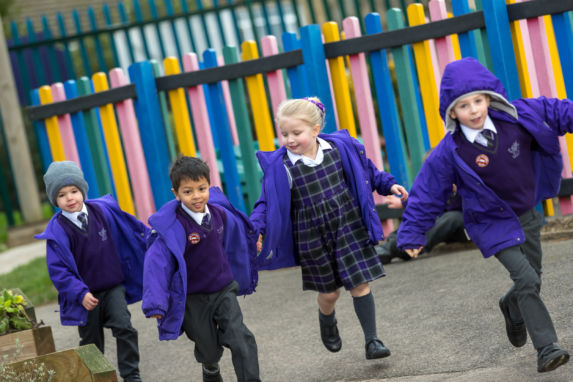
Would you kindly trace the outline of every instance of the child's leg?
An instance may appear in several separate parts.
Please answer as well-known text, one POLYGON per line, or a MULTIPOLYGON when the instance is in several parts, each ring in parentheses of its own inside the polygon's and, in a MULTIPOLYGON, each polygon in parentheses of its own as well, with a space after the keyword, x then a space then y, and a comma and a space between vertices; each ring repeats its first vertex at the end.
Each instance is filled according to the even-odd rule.
POLYGON ((260 381, 259 373, 258 354, 257 346, 254 335, 252 333, 243 322, 243 316, 237 299, 238 287, 237 283, 233 282, 230 287, 225 288, 225 292, 220 297, 213 317, 218 326, 218 335, 220 344, 226 346, 231 350, 233 363, 238 382, 251 382, 260 381))
POLYGON ((104 316, 104 326, 111 329, 113 335, 116 339, 118 367, 120 375, 125 381, 140 381, 139 364, 138 335, 137 330, 131 325, 131 315, 128 309, 125 297, 125 289, 122 284, 105 291, 100 301, 104 316))
POLYGON ((336 352, 340 350, 342 345, 340 336, 338 331, 336 318, 335 315, 335 308, 336 302, 340 295, 340 290, 336 290, 335 292, 327 293, 318 293, 317 298, 317 302, 319 306, 319 321, 321 334, 321 338, 325 347, 332 352, 336 352))
POLYGON ((385 357, 390 355, 390 352, 377 337, 376 319, 375 310, 375 303, 368 283, 364 283, 350 290, 353 300, 355 311, 363 330, 366 344, 366 357, 369 359, 380 358, 385 357))
MULTIPOLYGON (((86 325, 82 326, 78 326, 78 331, 80 338, 79 346, 82 346, 90 344, 95 344, 102 354, 104 353, 104 337, 103 326, 100 318, 101 316, 101 304, 98 304, 92 311, 88 311, 86 325)), ((98 294, 93 296, 99 299, 102 297, 98 294)))

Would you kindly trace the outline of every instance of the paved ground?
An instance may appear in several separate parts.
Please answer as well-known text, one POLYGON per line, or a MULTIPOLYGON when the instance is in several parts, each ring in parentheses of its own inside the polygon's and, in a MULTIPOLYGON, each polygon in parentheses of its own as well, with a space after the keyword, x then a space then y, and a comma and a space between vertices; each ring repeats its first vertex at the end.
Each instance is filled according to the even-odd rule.
MULTIPOLYGON (((531 381, 554 382, 573 382, 573 362, 549 374, 536 373, 536 356, 530 341, 522 348, 513 348, 506 338, 503 319, 498 307, 498 298, 511 284, 504 268, 494 259, 484 260, 476 249, 466 249, 453 252, 432 254, 410 262, 396 261, 386 267, 388 276, 371 284, 377 305, 379 335, 392 352, 392 356, 382 360, 369 361, 365 359, 362 334, 348 293, 342 296, 337 307, 337 315, 343 343, 342 351, 334 354, 325 350, 320 341, 314 292, 301 292, 299 268, 295 268, 261 273, 257 293, 240 300, 246 323, 257 339, 262 380, 268 382, 376 381, 453 382, 524 382, 531 381)), ((158 342, 154 320, 145 319, 137 303, 131 306, 133 324, 140 334, 141 370, 144 381, 201 381, 200 365, 192 357, 193 344, 183 336, 176 341, 158 342)), ((544 242, 544 273, 542 294, 553 317, 562 347, 573 351, 573 240, 544 242)), ((76 328, 60 326, 55 304, 36 308, 36 316, 52 327, 57 351, 77 346, 78 337, 76 328)), ((221 364, 224 381, 236 381, 231 362, 230 352, 226 349, 221 364)), ((107 330, 106 356, 115 365, 115 340, 107 330)))

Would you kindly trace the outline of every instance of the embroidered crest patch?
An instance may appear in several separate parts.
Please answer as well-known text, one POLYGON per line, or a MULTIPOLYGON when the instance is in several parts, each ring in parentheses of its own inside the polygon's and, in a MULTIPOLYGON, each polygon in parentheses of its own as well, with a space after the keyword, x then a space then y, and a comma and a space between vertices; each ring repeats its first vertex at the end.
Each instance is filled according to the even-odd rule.
POLYGON ((517 140, 508 148, 508 152, 512 155, 513 160, 520 156, 520 149, 519 142, 517 140))
POLYGON ((197 233, 191 233, 190 235, 189 233, 188 239, 192 244, 196 244, 200 242, 200 235, 197 233))
POLYGON ((489 164, 489 160, 488 156, 484 154, 481 154, 477 156, 475 160, 476 165, 480 167, 485 167, 489 164))

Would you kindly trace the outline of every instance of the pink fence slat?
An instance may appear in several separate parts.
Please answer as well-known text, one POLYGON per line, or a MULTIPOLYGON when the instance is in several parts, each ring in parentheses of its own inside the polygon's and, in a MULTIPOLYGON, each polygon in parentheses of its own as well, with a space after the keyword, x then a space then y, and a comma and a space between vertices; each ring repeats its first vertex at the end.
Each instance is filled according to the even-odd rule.
MULTIPOLYGON (((553 73, 546 32, 542 18, 533 18, 526 21, 529 33, 528 34, 529 45, 532 51, 532 58, 535 64, 535 76, 531 73, 531 77, 536 77, 537 93, 532 94, 535 96, 557 97, 557 90, 553 73)), ((573 213, 573 196, 564 196, 559 198, 561 214, 566 215, 573 213)), ((572 178, 570 160, 563 160, 563 165, 562 178, 572 178)), ((559 137, 560 150, 563 158, 569 158, 565 137, 559 137)))
MULTIPOLYGON (((267 75, 268 86, 272 103, 273 115, 276 115, 279 104, 287 99, 282 70, 275 70, 277 71, 268 72, 267 75)), ((261 41, 263 56, 271 56, 279 53, 277 41, 275 36, 264 36, 261 41)), ((283 145, 283 139, 277 124, 275 124, 276 134, 279 140, 279 145, 283 145)))
MULTIPOLYGON (((64 152, 66 159, 76 162, 81 168, 81 165, 74 135, 71 119, 69 113, 64 115, 58 116, 58 121, 64 152)), ((64 88, 62 83, 55 83, 51 85, 53 101, 57 102, 66 100, 64 88)))
MULTIPOLYGON (((437 55, 435 39, 431 39, 430 41, 429 39, 430 53, 432 63, 432 67, 434 75, 435 85, 436 83, 436 88, 439 92, 441 80, 441 69, 439 65, 439 61, 437 55)), ((424 22, 428 23, 431 21, 426 17, 424 22)))
MULTIPOLYGON (((230 128, 233 144, 235 146, 239 145, 238 132, 237 134, 236 120, 234 114, 228 81, 225 80, 221 82, 222 89, 230 128)), ((220 56, 217 56, 218 66, 225 66, 224 58, 220 56)))
MULTIPOLYGON (((155 212, 155 207, 149 177, 137 122, 132 100, 128 99, 115 104, 115 108, 120 126, 121 134, 131 181, 137 215, 141 221, 146 222, 151 215, 155 212)), ((119 87, 129 84, 122 69, 116 68, 109 72, 111 87, 119 87)))
MULTIPOLYGON (((199 149, 202 159, 209 164, 210 172, 211 184, 215 186, 222 187, 222 183, 218 169, 217 158, 213 141, 210 123, 204 94, 202 85, 188 88, 188 93, 191 104, 192 114, 196 132, 199 149)), ((187 53, 182 58, 184 71, 189 72, 199 70, 199 65, 196 53, 187 53)))
MULTIPOLYGON (((367 155, 379 169, 383 169, 383 164, 376 120, 372 97, 366 60, 364 53, 349 56, 350 67, 353 83, 361 134, 363 140, 367 155)), ((361 37, 359 19, 355 17, 348 17, 343 20, 343 28, 347 38, 361 37)), ((389 219, 382 222, 384 231, 388 233, 393 231, 393 222, 389 219)), ((384 196, 374 193, 374 199, 376 204, 383 204, 385 200, 384 196)))
MULTIPOLYGON (((440 76, 447 64, 455 60, 454 49, 451 35, 446 37, 435 39, 435 43, 440 69, 440 76)), ((429 3, 429 10, 431 21, 437 21, 447 19, 448 17, 445 1, 443 0, 431 0, 429 3)))

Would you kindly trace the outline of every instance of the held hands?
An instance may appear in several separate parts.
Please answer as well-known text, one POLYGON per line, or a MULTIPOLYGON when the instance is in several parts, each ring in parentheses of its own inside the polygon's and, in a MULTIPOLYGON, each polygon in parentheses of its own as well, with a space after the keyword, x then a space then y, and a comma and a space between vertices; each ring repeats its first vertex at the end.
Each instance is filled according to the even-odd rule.
POLYGON ((420 248, 415 248, 407 249, 403 250, 412 258, 417 258, 423 247, 423 246, 418 247, 420 248))
POLYGON ((391 193, 399 197, 402 203, 406 202, 408 198, 408 193, 406 189, 402 186, 398 184, 394 184, 390 189, 391 193))
POLYGON ((159 320, 162 319, 162 315, 156 314, 157 315, 152 315, 146 318, 154 318, 159 320))
POLYGON ((388 208, 393 209, 399 209, 403 207, 403 206, 402 202, 400 198, 393 194, 391 195, 386 196, 385 203, 384 203, 388 208))
POLYGON ((95 298, 91 292, 89 292, 85 294, 83 298, 82 303, 83 306, 86 310, 91 311, 96 307, 99 301, 97 298, 95 298))

